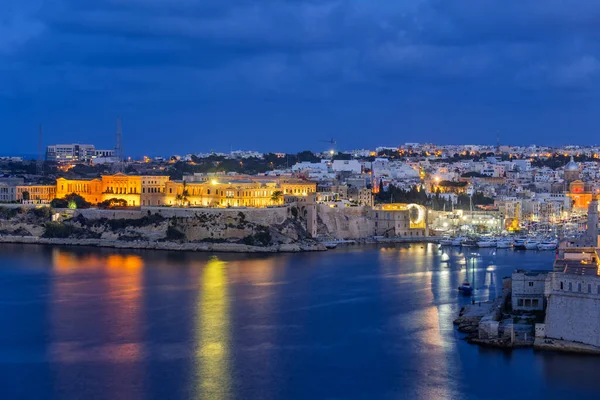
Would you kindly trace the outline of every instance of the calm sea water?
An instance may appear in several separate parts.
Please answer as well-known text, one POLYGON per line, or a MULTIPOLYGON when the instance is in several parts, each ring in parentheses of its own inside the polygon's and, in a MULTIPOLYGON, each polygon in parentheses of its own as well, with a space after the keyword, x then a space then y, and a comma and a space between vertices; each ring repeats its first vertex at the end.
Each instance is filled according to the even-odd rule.
POLYGON ((455 290, 468 273, 475 286, 477 299, 485 300, 501 293, 501 279, 517 267, 550 269, 554 253, 479 250, 481 257, 470 261, 455 249, 443 254, 433 245, 346 248, 325 253, 264 256, 207 255, 187 253, 115 251, 3 245, 0 249, 0 395, 1 399, 190 399, 560 399, 600 399, 600 358, 536 352, 527 349, 509 352, 479 348, 465 343, 451 323, 467 300, 455 290))

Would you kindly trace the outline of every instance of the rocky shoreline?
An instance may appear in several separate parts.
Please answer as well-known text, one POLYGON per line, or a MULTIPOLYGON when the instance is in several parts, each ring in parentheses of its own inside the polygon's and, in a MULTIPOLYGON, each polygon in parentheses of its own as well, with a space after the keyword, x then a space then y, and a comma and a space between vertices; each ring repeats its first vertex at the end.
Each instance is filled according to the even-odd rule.
POLYGON ((326 251, 326 247, 322 244, 310 241, 305 241, 288 244, 280 244, 269 246, 254 246, 236 243, 195 243, 191 242, 181 243, 169 241, 123 241, 100 239, 45 238, 34 236, 12 236, 2 235, 0 238, 0 243, 30 244, 64 246, 84 246, 123 249, 136 249, 159 250, 175 251, 208 252, 247 253, 290 253, 303 252, 326 251))
POLYGON ((600 355, 600 348, 586 344, 535 336, 535 332, 529 324, 520 324, 506 321, 502 319, 498 311, 503 307, 504 297, 500 297, 493 300, 469 305, 462 307, 458 317, 454 322, 459 332, 467 334, 464 338, 468 343, 486 347, 496 348, 506 350, 528 347, 543 351, 554 351, 595 355, 600 355), (496 323, 495 330, 490 328, 496 323))

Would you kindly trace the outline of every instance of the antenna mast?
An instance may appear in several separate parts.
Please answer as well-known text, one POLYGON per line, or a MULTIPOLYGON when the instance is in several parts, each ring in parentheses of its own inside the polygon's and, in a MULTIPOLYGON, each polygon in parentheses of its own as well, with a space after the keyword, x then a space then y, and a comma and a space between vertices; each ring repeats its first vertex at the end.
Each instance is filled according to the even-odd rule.
POLYGON ((115 150, 115 158, 117 158, 117 169, 119 172, 123 172, 124 166, 123 167, 124 159, 123 155, 122 138, 122 121, 120 115, 117 119, 116 141, 115 150))

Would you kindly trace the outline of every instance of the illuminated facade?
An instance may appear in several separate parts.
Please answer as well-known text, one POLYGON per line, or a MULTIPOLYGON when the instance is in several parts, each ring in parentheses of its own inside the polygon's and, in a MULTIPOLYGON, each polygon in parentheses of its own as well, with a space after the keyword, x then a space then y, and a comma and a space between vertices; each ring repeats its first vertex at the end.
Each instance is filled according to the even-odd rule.
POLYGON ((591 188, 581 180, 575 180, 569 184, 569 190, 567 196, 571 198, 573 203, 573 208, 586 209, 591 201, 593 196, 591 188))
POLYGON ((372 218, 374 222, 374 234, 377 236, 384 236, 388 237, 393 236, 410 237, 427 236, 427 211, 425 207, 415 204, 392 203, 390 204, 383 204, 372 210, 372 218))
POLYGON ((97 204, 103 201, 102 196, 102 180, 97 178, 93 179, 80 179, 74 180, 62 178, 58 178, 56 185, 56 198, 62 199, 63 198, 70 194, 76 194, 84 198, 88 203, 97 204))
POLYGON ((63 198, 72 193, 82 196, 86 201, 95 204, 114 198, 126 200, 128 206, 163 206, 218 207, 264 207, 272 205, 283 204, 284 195, 305 196, 309 193, 316 191, 316 183, 299 180, 289 179, 276 181, 263 179, 216 179, 206 182, 191 182, 171 181, 168 176, 132 176, 119 173, 114 175, 105 175, 100 178, 85 180, 71 180, 63 178, 58 178, 56 186, 56 198, 63 198))
POLYGON ((29 194, 29 201, 41 203, 48 203, 56 197, 56 185, 19 185, 15 187, 16 200, 19 201, 25 200, 23 197, 23 193, 26 192, 29 194))
POLYGON ((156 203, 142 203, 142 205, 160 205, 159 202, 164 205, 180 205, 208 207, 263 207, 274 205, 283 204, 284 195, 305 196, 309 193, 316 191, 316 183, 302 181, 290 180, 279 182, 269 180, 259 181, 248 179, 234 180, 214 179, 208 182, 189 182, 167 181, 165 187, 162 199, 156 198, 156 203))

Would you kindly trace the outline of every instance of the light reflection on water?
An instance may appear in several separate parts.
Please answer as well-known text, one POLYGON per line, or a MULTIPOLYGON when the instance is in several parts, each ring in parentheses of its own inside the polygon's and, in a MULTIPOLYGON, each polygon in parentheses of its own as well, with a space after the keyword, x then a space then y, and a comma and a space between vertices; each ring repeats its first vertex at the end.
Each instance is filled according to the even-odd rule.
POLYGON ((197 373, 196 378, 199 384, 197 391, 197 399, 224 400, 230 398, 231 382, 230 357, 230 317, 228 283, 226 264, 215 257, 209 260, 204 268, 197 312, 198 327, 196 333, 198 346, 196 355, 197 363, 196 369, 197 373))
POLYGON ((458 250, 425 245, 347 248, 325 253, 263 256, 221 255, 217 258, 193 253, 118 251, 102 249, 52 249, 47 247, 2 245, 0 276, 0 385, 10 398, 136 398, 271 399, 340 398, 349 399, 402 398, 497 399, 512 398, 549 399, 568 394, 579 399, 595 398, 595 372, 598 358, 537 353, 527 350, 507 353, 477 348, 462 341, 451 323, 461 306, 471 301, 455 290, 467 275, 474 280, 476 302, 501 294, 502 278, 516 268, 551 268, 552 254, 480 251, 482 256, 473 261, 458 250), (37 385, 18 384, 34 378, 37 385), (497 385, 499 380, 511 385, 497 385))

